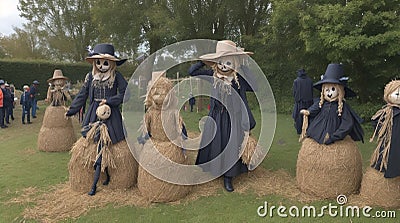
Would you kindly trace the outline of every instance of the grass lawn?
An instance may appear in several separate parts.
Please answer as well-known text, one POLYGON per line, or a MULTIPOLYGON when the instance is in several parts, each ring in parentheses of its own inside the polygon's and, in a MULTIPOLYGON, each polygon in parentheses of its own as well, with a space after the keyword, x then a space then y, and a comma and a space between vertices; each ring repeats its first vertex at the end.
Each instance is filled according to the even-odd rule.
MULTIPOLYGON (((78 218, 67 218, 60 222, 400 222, 395 219, 384 219, 360 217, 331 217, 327 213, 322 217, 307 217, 297 218, 291 217, 281 218, 275 212, 273 216, 259 217, 257 213, 257 208, 267 202, 269 207, 282 205, 288 207, 295 205, 300 208, 305 205, 314 205, 319 208, 330 203, 337 205, 336 200, 327 200, 308 202, 300 202, 299 200, 275 194, 263 196, 257 195, 257 191, 247 191, 243 193, 234 192, 229 194, 223 190, 221 185, 216 194, 199 198, 195 200, 171 204, 152 204, 147 207, 142 207, 127 205, 116 205, 112 203, 100 208, 93 208, 88 212, 78 218)), ((41 103, 37 119, 33 119, 33 125, 22 125, 20 119, 21 112, 19 106, 15 111, 15 119, 8 129, 0 129, 0 222, 34 222, 51 221, 51 219, 25 219, 23 213, 25 209, 37 205, 36 200, 31 198, 47 192, 53 190, 54 186, 68 181, 68 163, 70 156, 69 152, 51 153, 37 151, 37 138, 44 112, 45 106, 41 103), (23 197, 30 188, 35 191, 34 196, 23 197), (9 202, 11 201, 24 199, 24 202, 9 202)), ((291 178, 295 178, 297 153, 300 147, 290 115, 277 115, 277 126, 273 142, 268 154, 261 167, 273 172, 283 170, 288 173, 291 178)), ((366 144, 358 143, 364 162, 364 168, 368 166, 370 156, 376 144, 367 142, 373 130, 365 125, 366 144)), ((198 129, 198 120, 207 113, 192 113, 183 111, 182 115, 189 130, 194 134, 198 129)), ((74 123, 78 135, 80 126, 75 119, 74 123)), ((374 207, 371 214, 383 209, 374 207)), ((397 210, 396 215, 400 214, 397 210)))

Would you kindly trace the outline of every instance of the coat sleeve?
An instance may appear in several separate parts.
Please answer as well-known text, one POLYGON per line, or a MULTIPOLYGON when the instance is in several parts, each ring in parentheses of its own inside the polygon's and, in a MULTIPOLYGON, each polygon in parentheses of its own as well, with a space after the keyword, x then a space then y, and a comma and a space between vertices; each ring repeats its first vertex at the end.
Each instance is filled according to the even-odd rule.
POLYGON ((122 75, 118 72, 116 72, 116 77, 115 81, 117 81, 118 91, 116 95, 106 98, 107 104, 114 107, 118 107, 119 105, 123 103, 124 98, 128 83, 127 82, 122 75))
POLYGON ((321 108, 319 108, 319 102, 317 99, 312 106, 311 106, 307 109, 310 113, 309 117, 310 115, 310 117, 314 117, 320 112, 321 108))
POLYGON ((209 69, 201 69, 206 65, 201 61, 200 61, 195 64, 192 65, 189 69, 188 73, 192 76, 197 76, 201 75, 212 76, 213 74, 213 70, 209 69))
POLYGON ((78 94, 74 99, 72 102, 70 107, 66 114, 67 116, 71 116, 74 115, 79 112, 82 107, 86 104, 86 101, 89 95, 89 91, 91 83, 91 80, 92 78, 90 73, 89 72, 86 76, 85 81, 81 89, 78 94))

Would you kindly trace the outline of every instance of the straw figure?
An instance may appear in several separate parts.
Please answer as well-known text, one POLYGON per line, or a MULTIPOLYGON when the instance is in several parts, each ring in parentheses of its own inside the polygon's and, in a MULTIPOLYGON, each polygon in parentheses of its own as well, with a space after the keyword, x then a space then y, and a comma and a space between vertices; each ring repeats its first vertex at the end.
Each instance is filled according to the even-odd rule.
POLYGON ((249 68, 242 63, 251 52, 244 52, 243 49, 237 47, 235 43, 229 40, 217 41, 215 53, 208 54, 200 56, 201 61, 191 66, 188 73, 192 76, 197 76, 207 79, 214 85, 211 94, 209 117, 205 123, 200 144, 200 149, 197 156, 196 162, 205 172, 209 172, 215 176, 223 176, 224 180, 224 187, 226 191, 230 192, 234 191, 233 182, 233 178, 248 171, 248 165, 250 165, 248 157, 252 155, 256 149, 254 140, 249 140, 250 130, 254 128, 256 123, 247 101, 246 92, 256 90, 256 81, 249 68), (207 64, 213 69, 202 69, 207 64), (242 154, 246 155, 247 159, 242 159, 242 154), (251 142, 246 146, 247 142, 251 142))
POLYGON ((103 184, 112 189, 124 189, 132 187, 136 183, 137 169, 137 163, 135 161, 126 141, 120 106, 124 101, 124 97, 127 86, 127 82, 121 74, 115 68, 124 63, 127 59, 120 59, 115 56, 113 44, 97 44, 89 54, 86 61, 93 65, 92 71, 87 74, 83 85, 65 115, 68 117, 77 114, 86 103, 89 98, 89 104, 82 125, 82 136, 74 145, 71 151, 71 158, 69 164, 69 178, 72 189, 79 191, 86 191, 90 188, 89 195, 95 195, 97 188, 97 180, 103 176, 105 180, 103 184), (99 112, 102 105, 108 105, 110 109, 110 116, 106 118, 99 116, 99 112), (99 128, 101 131, 94 131, 99 128), (94 169, 94 179, 93 176, 93 167, 94 169))
POLYGON ((50 106, 47 107, 44 116, 43 122, 38 137, 38 149, 42 151, 54 152, 65 151, 69 151, 76 140, 76 135, 74 131, 71 119, 66 119, 64 115, 66 111, 65 105, 67 100, 72 101, 68 91, 65 86, 68 78, 64 76, 61 70, 56 69, 53 74, 53 77, 47 81, 50 85, 48 91, 46 101, 50 102, 50 106))
POLYGON ((298 154, 296 178, 299 188, 304 192, 322 198, 334 198, 341 194, 350 194, 358 192, 360 186, 362 174, 362 158, 355 141, 363 141, 363 131, 360 124, 362 121, 346 102, 344 98, 355 96, 354 92, 346 86, 346 80, 348 79, 343 77, 343 68, 341 64, 329 64, 322 80, 316 83, 314 87, 321 91, 320 101, 315 103, 306 110, 300 110, 304 116, 303 125, 303 131, 301 135, 302 146, 298 154), (307 128, 308 116, 311 120, 307 128))
POLYGON ((372 118, 373 123, 376 125, 374 133, 370 140, 372 142, 376 136, 378 144, 371 158, 371 167, 369 167, 364 175, 360 192, 361 196, 367 198, 371 204, 385 207, 398 208, 400 207, 400 151, 400 80, 394 80, 387 84, 384 90, 384 99, 387 104, 375 114, 372 118))
POLYGON ((137 186, 142 195, 152 202, 169 202, 178 200, 186 196, 190 192, 191 186, 180 185, 165 181, 159 177, 153 176, 152 171, 162 171, 169 175, 178 174, 173 168, 172 163, 183 164, 188 164, 187 158, 183 152, 182 147, 182 141, 186 133, 184 124, 179 112, 176 108, 178 100, 173 90, 173 85, 171 81, 165 77, 160 76, 153 80, 146 96, 145 103, 147 110, 144 117, 144 134, 147 141, 138 140, 144 145, 138 159, 140 164, 138 174, 137 186))

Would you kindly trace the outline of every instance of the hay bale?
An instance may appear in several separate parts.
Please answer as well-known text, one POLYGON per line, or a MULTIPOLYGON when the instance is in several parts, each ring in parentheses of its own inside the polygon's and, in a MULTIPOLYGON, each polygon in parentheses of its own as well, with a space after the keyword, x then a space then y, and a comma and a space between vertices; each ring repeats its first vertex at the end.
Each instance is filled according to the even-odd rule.
POLYGON ((50 128, 42 126, 39 133, 38 137, 37 146, 40 151, 53 152, 59 152, 72 150, 71 149, 76 140, 76 136, 73 128, 67 128, 69 127, 61 128, 50 128))
POLYGON ((65 108, 61 106, 50 106, 46 108, 46 109, 42 125, 38 137, 37 146, 39 150, 49 152, 54 152, 69 151, 73 145, 76 140, 76 136, 74 130, 71 119, 66 119, 64 113, 65 115, 65 108))
POLYGON ((359 191, 362 175, 362 160, 361 155, 355 142, 350 137, 346 137, 344 140, 338 141, 330 145, 323 145, 310 138, 306 138, 303 142, 298 155, 297 164, 296 178, 299 189, 304 192, 321 198, 335 198, 340 194, 348 195, 359 191))
POLYGON ((361 197, 368 202, 368 205, 375 205, 388 208, 400 208, 400 177, 392 178, 385 178, 383 173, 378 171, 372 167, 368 167, 363 177, 360 193, 361 197))
POLYGON ((72 129, 72 123, 71 119, 66 119, 65 116, 66 109, 62 106, 48 106, 46 109, 43 120, 43 122, 42 126, 50 128, 59 128, 63 127, 63 128, 67 127, 71 127, 72 129))
POLYGON ((187 160, 182 152, 181 148, 170 142, 158 142, 154 141, 149 141, 144 145, 143 150, 140 155, 140 164, 138 172, 138 178, 137 185, 139 190, 142 195, 152 202, 170 202, 179 200, 186 196, 191 191, 191 186, 183 185, 179 185, 163 181, 155 177, 145 170, 147 169, 158 170, 162 170, 171 174, 179 174, 167 164, 171 161, 182 164, 186 164, 187 160), (152 149, 153 145, 165 157, 168 159, 162 160, 157 159, 151 151, 156 151, 152 149))
MULTIPOLYGON (((74 145, 71 151, 72 154, 69 163, 69 180, 71 188, 76 191, 83 192, 89 191, 93 183, 94 174, 94 170, 93 166, 95 161, 97 144, 93 143, 88 143, 85 138, 81 137, 74 145)), ((123 140, 111 146, 110 151, 116 165, 116 168, 109 168, 110 182, 107 187, 111 189, 127 189, 135 185, 137 177, 137 171, 138 165, 129 149, 127 142, 123 140)), ((106 179, 106 175, 102 171, 98 185, 99 186, 106 179)))

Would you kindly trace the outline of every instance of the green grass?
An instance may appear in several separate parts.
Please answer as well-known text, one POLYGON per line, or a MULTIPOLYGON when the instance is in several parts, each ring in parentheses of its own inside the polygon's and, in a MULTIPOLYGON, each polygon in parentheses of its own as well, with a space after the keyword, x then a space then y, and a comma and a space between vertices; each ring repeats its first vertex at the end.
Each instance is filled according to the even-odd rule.
MULTIPOLYGON (((67 219, 63 222, 207 222, 378 222, 399 222, 395 219, 351 218, 331 217, 327 214, 322 218, 279 218, 275 212, 274 217, 266 217, 262 218, 257 215, 257 208, 266 201, 271 205, 283 205, 287 207, 294 205, 301 207, 307 204, 275 195, 260 197, 251 192, 244 194, 226 192, 221 188, 217 196, 203 197, 195 201, 181 204, 155 204, 147 208, 126 206, 118 207, 111 204, 103 208, 92 209, 86 214, 77 219, 67 219)), ((54 185, 68 181, 68 163, 70 156, 69 152, 51 153, 37 151, 37 137, 44 111, 43 105, 38 113, 38 119, 33 119, 33 125, 20 125, 20 111, 16 110, 16 119, 8 129, 0 129, 0 223, 15 222, 23 222, 22 212, 26 207, 36 205, 33 203, 11 204, 6 202, 21 196, 23 189, 33 187, 43 190, 49 189, 54 185)), ((293 121, 289 115, 277 115, 277 126, 273 142, 267 157, 261 165, 265 168, 273 170, 286 169, 294 178, 297 155, 300 146, 297 135, 293 127, 293 121)), ((199 113, 181 112, 189 131, 198 131, 198 120, 208 113, 206 111, 199 113)), ((368 166, 368 161, 375 144, 367 142, 363 144, 359 143, 360 150, 363 156, 364 168, 368 166)), ((337 204, 332 199, 310 203, 319 208, 330 203, 337 204)), ((133 126, 138 125, 138 120, 128 120, 127 125, 133 126)), ((371 134, 372 129, 365 126, 366 132, 365 137, 368 138, 371 134)), ((25 222, 38 222, 29 219, 25 222)), ((79 126, 75 123, 77 130, 79 126)), ((255 129, 257 135, 259 130, 255 129)))

